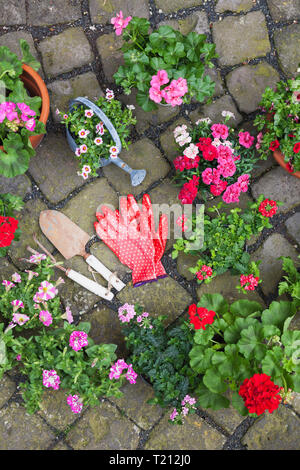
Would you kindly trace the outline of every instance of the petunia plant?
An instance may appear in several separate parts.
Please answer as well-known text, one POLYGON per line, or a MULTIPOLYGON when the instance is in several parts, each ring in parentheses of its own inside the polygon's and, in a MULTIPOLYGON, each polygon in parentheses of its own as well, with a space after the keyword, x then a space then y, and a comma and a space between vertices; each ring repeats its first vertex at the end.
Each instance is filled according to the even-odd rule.
POLYGON ((18 227, 18 221, 15 213, 20 211, 23 206, 23 201, 19 196, 13 195, 9 193, 0 194, 0 258, 6 255, 7 251, 13 240, 17 241, 20 235, 20 230, 18 227))
POLYGON ((269 87, 264 91, 260 105, 261 113, 255 119, 254 124, 260 132, 258 135, 258 151, 262 159, 266 159, 268 154, 272 151, 278 150, 283 154, 286 168, 289 172, 300 171, 300 74, 293 79, 289 79, 286 81, 279 81, 276 85, 275 90, 269 87))
POLYGON ((38 96, 31 97, 27 91, 21 78, 23 70, 22 63, 26 63, 36 70, 41 66, 30 53, 28 43, 21 38, 20 45, 22 52, 22 60, 19 60, 16 54, 12 53, 8 47, 4 46, 0 46, 0 173, 6 177, 14 177, 17 175, 25 173, 28 168, 30 159, 35 153, 30 140, 31 136, 37 135, 45 133, 45 127, 43 123, 38 120, 41 106, 41 98, 38 96))
MULTIPOLYGON (((232 274, 239 274, 247 278, 241 277, 241 287, 249 286, 256 287, 258 283, 258 263, 251 262, 250 255, 246 249, 246 241, 251 239, 252 235, 257 235, 265 228, 273 228, 269 219, 276 213, 278 206, 282 203, 265 199, 262 194, 255 202, 248 202, 248 208, 243 211, 239 208, 231 209, 229 213, 223 212, 224 203, 222 202, 206 210, 215 216, 204 215, 204 224, 203 226, 202 219, 198 221, 199 216, 192 215, 192 223, 193 231, 189 238, 183 238, 177 239, 173 246, 172 257, 175 259, 180 251, 189 254, 197 255, 199 259, 195 267, 189 269, 195 274, 199 282, 210 283, 213 278, 230 270, 232 274), (203 239, 204 233, 204 240, 202 244, 196 242, 203 239)), ((254 290, 249 288, 245 290, 254 290)))
POLYGON ((213 124, 209 118, 204 118, 197 121, 195 127, 188 129, 187 125, 177 126, 173 131, 179 154, 173 161, 176 170, 175 179, 176 183, 182 186, 178 196, 183 204, 191 204, 199 192, 203 200, 222 195, 223 201, 227 203, 239 202, 240 194, 247 191, 251 174, 257 160, 255 152, 255 137, 251 136, 249 132, 240 130, 239 132, 226 124, 230 118, 235 118, 233 113, 223 110, 224 122, 213 124))
POLYGON ((146 18, 132 17, 124 18, 122 11, 111 20, 117 36, 121 35, 124 42, 122 48, 125 65, 121 65, 114 75, 115 82, 123 87, 125 94, 130 95, 133 88, 137 89, 137 102, 145 112, 157 109, 157 104, 175 106, 190 102, 192 98, 201 102, 212 96, 215 84, 205 72, 205 67, 213 67, 212 59, 216 57, 214 44, 206 42, 206 35, 193 32, 185 35, 167 25, 162 26, 150 32, 150 23, 146 18))
MULTIPOLYGON (((92 109, 88 109, 80 105, 75 104, 72 111, 67 114, 57 110, 57 114, 62 115, 62 122, 67 126, 74 138, 77 145, 75 156, 78 160, 81 171, 77 173, 86 179, 90 176, 97 176, 97 171, 101 166, 101 159, 105 159, 112 158, 117 155, 119 151, 113 139, 105 125, 94 112, 92 109)), ((121 102, 113 98, 114 94, 112 90, 107 89, 105 97, 99 97, 95 104, 102 110, 112 123, 118 133, 122 146, 127 150, 129 146, 130 126, 136 124, 136 120, 133 116, 132 111, 132 106, 123 107, 121 102)))

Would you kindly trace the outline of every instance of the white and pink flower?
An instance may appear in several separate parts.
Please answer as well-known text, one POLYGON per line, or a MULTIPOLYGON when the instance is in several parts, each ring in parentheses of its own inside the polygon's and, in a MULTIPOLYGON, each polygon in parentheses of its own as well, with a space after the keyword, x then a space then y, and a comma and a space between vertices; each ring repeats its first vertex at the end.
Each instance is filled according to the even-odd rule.
POLYGON ((85 110, 85 117, 90 118, 94 115, 94 113, 92 109, 87 109, 89 110, 85 110))
POLYGON ((184 155, 188 158, 193 159, 197 156, 199 152, 199 148, 195 145, 191 143, 184 151, 183 154, 184 155))
POLYGON ((94 143, 99 146, 100 145, 103 143, 103 139, 101 137, 97 137, 94 139, 94 143))
POLYGON ((47 281, 42 281, 38 289, 37 293, 38 297, 42 299, 43 301, 47 301, 52 299, 57 295, 58 291, 55 287, 54 285, 47 281))
POLYGON ((81 129, 78 133, 79 137, 82 138, 86 138, 90 132, 90 131, 85 129, 81 129))
POLYGON ((26 322, 30 320, 30 319, 27 315, 19 313, 14 313, 13 316, 12 321, 20 326, 21 326, 26 323, 26 322))

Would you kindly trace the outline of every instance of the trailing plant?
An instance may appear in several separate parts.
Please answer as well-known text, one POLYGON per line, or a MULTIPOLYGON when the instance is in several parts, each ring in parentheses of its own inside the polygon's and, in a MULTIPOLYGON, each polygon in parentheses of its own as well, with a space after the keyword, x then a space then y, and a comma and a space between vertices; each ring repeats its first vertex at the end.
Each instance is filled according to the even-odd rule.
POLYGON ((293 300, 294 305, 298 308, 300 308, 300 274, 295 265, 293 261, 290 257, 282 257, 283 263, 282 267, 286 274, 283 278, 285 279, 279 283, 278 290, 279 295, 285 294, 289 294, 293 300))
POLYGON ((187 240, 186 238, 177 239, 173 246, 172 258, 176 258, 181 250, 185 253, 200 256, 196 266, 189 270, 197 276, 199 281, 210 282, 216 276, 225 273, 228 269, 234 274, 248 275, 252 274, 258 276, 258 271, 257 264, 251 262, 250 255, 245 247, 246 243, 253 235, 257 235, 265 228, 271 228, 272 226, 269 220, 276 212, 278 207, 281 203, 265 199, 262 194, 255 202, 249 202, 247 209, 243 211, 239 208, 231 209, 228 215, 220 210, 224 207, 223 201, 217 205, 207 209, 208 212, 214 213, 215 217, 204 215, 204 226, 202 216, 192 216, 192 225, 193 231, 187 240), (209 273, 204 276, 203 270, 203 266, 211 268, 209 273))
MULTIPOLYGON (((57 111, 62 117, 62 121, 69 129, 73 136, 78 147, 76 148, 75 155, 79 161, 79 165, 81 169, 80 175, 85 179, 90 175, 97 176, 97 171, 101 166, 100 158, 107 159, 116 157, 119 151, 114 141, 105 125, 93 111, 79 104, 75 104, 72 111, 67 114, 57 111)), ((136 124, 136 120, 132 114, 132 105, 124 108, 121 102, 114 99, 113 91, 106 89, 106 97, 99 97, 95 104, 103 111, 112 123, 116 130, 121 140, 122 147, 128 149, 130 142, 128 138, 130 134, 130 126, 136 124)))
POLYGON ((28 93, 21 79, 22 71, 22 63, 26 63, 36 70, 41 66, 29 52, 29 46, 25 40, 21 39, 20 44, 22 56, 21 60, 5 46, 0 46, 0 138, 0 156, 0 173, 6 177, 13 177, 19 174, 25 173, 28 168, 30 159, 35 153, 30 141, 31 136, 42 134, 46 132, 44 124, 38 120, 42 99, 38 96, 31 97, 28 93))
POLYGON ((150 23, 146 18, 133 17, 123 18, 122 10, 118 15, 111 20, 117 35, 121 35, 125 43, 121 48, 125 64, 120 66, 114 77, 116 83, 122 86, 126 95, 130 95, 133 88, 137 88, 137 102, 145 112, 157 109, 157 103, 164 103, 173 106, 189 103, 193 98, 201 102, 205 99, 212 96, 215 84, 208 75, 204 75, 205 67, 213 67, 211 60, 216 57, 214 44, 206 43, 206 35, 193 32, 185 35, 166 25, 160 27, 149 33, 150 23))
POLYGON ((122 359, 116 360, 115 350, 117 346, 113 344, 96 344, 88 335, 91 324, 83 321, 77 325, 73 324, 74 320, 69 308, 62 314, 57 286, 62 283, 62 278, 52 284, 53 271, 48 257, 37 253, 30 258, 30 262, 36 265, 36 271, 28 270, 23 273, 14 273, 10 280, 3 280, 1 287, 0 310, 4 322, 0 323, 0 379, 6 371, 18 365, 19 371, 27 377, 26 381, 21 383, 22 395, 28 412, 33 413, 41 407, 43 394, 46 388, 63 389, 67 395, 66 400, 74 413, 80 413, 84 405, 97 405, 101 396, 121 397, 120 387, 126 380, 135 384, 137 375, 131 366, 122 359), (30 328, 31 335, 23 334, 30 328))
POLYGON ((249 132, 238 131, 226 125, 229 119, 234 117, 233 113, 224 110, 225 123, 212 124, 210 118, 204 118, 197 121, 196 126, 189 130, 186 125, 178 126, 173 131, 175 140, 181 153, 173 162, 176 170, 175 180, 179 185, 183 185, 178 196, 183 204, 192 204, 199 190, 204 200, 210 197, 221 195, 225 203, 239 202, 240 193, 247 191, 251 173, 257 160, 254 143, 255 139, 249 132))
POLYGON ((284 156, 284 160, 286 163, 286 168, 289 172, 300 171, 300 74, 293 79, 289 79, 286 81, 279 81, 276 85, 275 90, 269 87, 264 91, 260 104, 261 114, 257 115, 254 121, 255 125, 259 131, 257 148, 261 158, 266 159, 270 150, 273 151, 277 149, 281 151, 284 156))
POLYGON ((230 403, 244 416, 251 414, 256 416, 262 414, 266 410, 273 412, 283 400, 287 399, 292 391, 299 392, 300 388, 299 372, 300 330, 291 331, 287 328, 296 312, 295 304, 287 301, 273 302, 265 310, 260 303, 245 299, 236 301, 230 305, 220 294, 204 294, 197 305, 191 305, 189 309, 190 317, 195 329, 193 347, 189 354, 191 368, 201 376, 201 382, 195 392, 199 405, 203 408, 211 408, 215 410, 229 407, 230 403))
POLYGON ((19 212, 23 208, 23 203, 22 199, 18 196, 13 195, 9 193, 0 194, 0 258, 6 255, 7 251, 13 240, 18 241, 20 234, 20 230, 18 227, 18 221, 15 217, 15 212, 19 212))

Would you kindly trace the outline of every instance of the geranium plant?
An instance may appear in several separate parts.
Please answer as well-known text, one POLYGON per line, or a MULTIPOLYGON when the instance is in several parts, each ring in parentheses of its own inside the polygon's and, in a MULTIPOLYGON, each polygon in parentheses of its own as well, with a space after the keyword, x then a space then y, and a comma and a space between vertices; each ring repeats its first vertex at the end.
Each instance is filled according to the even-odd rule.
POLYGON ((195 393, 199 405, 203 408, 210 408, 215 409, 226 408, 231 404, 244 416, 250 414, 256 416, 260 415, 267 410, 271 413, 278 408, 279 404, 289 398, 292 391, 300 392, 298 353, 299 349, 300 330, 291 331, 287 329, 296 311, 295 305, 288 301, 272 302, 268 308, 264 309, 260 303, 246 299, 235 301, 231 305, 219 294, 204 294, 197 305, 193 304, 189 309, 189 316, 195 332, 193 339, 193 347, 189 354, 191 368, 201 376, 201 382, 195 393))
MULTIPOLYGON (((89 176, 97 176, 97 171, 101 166, 100 158, 107 159, 118 155, 118 150, 113 139, 104 124, 94 112, 92 109, 88 109, 80 104, 75 104, 72 111, 67 114, 63 113, 58 110, 56 112, 62 116, 62 122, 66 125, 73 136, 77 145, 75 155, 79 161, 79 165, 81 170, 80 175, 86 180, 89 176)), ((133 116, 132 111, 132 106, 123 107, 122 103, 114 98, 114 94, 112 90, 106 89, 106 97, 99 97, 95 104, 102 110, 112 123, 118 134, 122 145, 126 150, 131 142, 128 140, 130 133, 130 126, 136 124, 136 120, 133 116)))
POLYGON ((228 111, 223 111, 225 123, 212 124, 209 118, 200 119, 194 128, 190 129, 185 125, 179 126, 174 129, 174 138, 181 153, 173 162, 176 170, 175 180, 178 184, 183 185, 178 196, 183 204, 191 204, 199 191, 204 199, 221 195, 225 203, 239 202, 240 193, 247 191, 251 172, 257 160, 255 153, 255 138, 249 132, 237 131, 225 124, 234 114, 228 111))
POLYGON ((18 221, 16 218, 15 213, 21 210, 23 206, 23 200, 18 196, 13 195, 9 193, 0 194, 0 258, 6 255, 8 248, 11 244, 13 240, 17 241, 20 235, 20 230, 18 227, 18 221))
POLYGON ((16 54, 12 53, 8 47, 4 46, 0 46, 0 173, 6 177, 13 177, 19 174, 23 174, 28 168, 30 159, 35 153, 30 141, 31 136, 37 135, 45 133, 45 125, 38 120, 42 99, 38 96, 31 97, 28 93, 20 77, 23 71, 22 67, 22 63, 26 63, 36 70, 41 66, 30 53, 28 43, 21 38, 20 45, 22 52, 22 60, 19 60, 16 54))
POLYGON ((67 307, 63 315, 57 288, 63 279, 54 282, 51 261, 42 254, 34 254, 29 261, 35 267, 22 273, 14 273, 11 278, 2 281, 0 307, 4 321, 0 326, 0 379, 5 372, 17 366, 20 372, 26 376, 26 381, 21 383, 22 395, 28 412, 32 413, 41 407, 43 393, 47 389, 63 389, 66 393, 66 400, 73 413, 80 413, 84 405, 97 405, 101 396, 123 396, 119 389, 125 380, 135 384, 137 375, 130 364, 121 359, 116 361, 115 351, 117 346, 113 344, 96 344, 88 335, 91 326, 87 321, 75 325, 71 310, 67 307), (34 328, 32 336, 24 335, 25 330, 34 328))
POLYGON ((132 17, 123 18, 122 10, 118 15, 111 20, 117 35, 121 35, 125 42, 122 48, 125 65, 121 65, 114 75, 115 82, 123 87, 125 94, 130 95, 132 88, 137 88, 137 102, 145 112, 157 109, 157 103, 173 106, 189 103, 193 98, 201 102, 205 99, 212 96, 214 89, 214 83, 209 76, 204 74, 205 66, 212 67, 211 59, 215 57, 215 45, 206 42, 206 35, 194 32, 184 35, 167 25, 161 26, 156 30, 150 32, 150 23, 146 18, 132 17))
POLYGON ((275 89, 268 87, 263 94, 260 104, 261 113, 256 116, 254 123, 259 131, 257 149, 262 159, 266 159, 270 151, 278 150, 283 154, 286 168, 289 172, 300 171, 300 74, 293 79, 278 82, 275 89))
MULTIPOLYGON (((231 209, 229 214, 222 212, 223 202, 215 206, 208 208, 208 212, 214 213, 215 217, 204 215, 204 227, 202 223, 202 219, 197 223, 197 216, 193 215, 192 220, 193 234, 187 239, 185 238, 177 239, 173 247, 172 257, 176 258, 181 250, 185 253, 200 256, 196 266, 189 270, 195 274, 199 282, 209 283, 215 276, 225 273, 228 269, 234 274, 238 274, 251 277, 245 279, 241 277, 241 287, 245 288, 246 284, 255 287, 258 283, 259 279, 255 279, 259 274, 257 263, 251 262, 250 255, 245 248, 246 243, 253 235, 257 235, 265 228, 271 228, 272 226, 269 220, 274 214, 281 203, 267 200, 262 194, 254 203, 248 203, 248 208, 243 211, 239 208, 231 209), (203 238, 204 233, 204 242, 199 248, 195 248, 195 242, 203 238), (269 209, 268 202, 272 204, 269 209)), ((249 288, 245 290, 253 290, 249 288)))

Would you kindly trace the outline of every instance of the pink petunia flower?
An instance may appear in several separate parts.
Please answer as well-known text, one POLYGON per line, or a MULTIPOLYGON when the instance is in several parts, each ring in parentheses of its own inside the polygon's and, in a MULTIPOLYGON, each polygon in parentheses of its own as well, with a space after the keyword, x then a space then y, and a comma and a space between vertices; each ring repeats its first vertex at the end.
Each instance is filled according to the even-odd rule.
POLYGON ((13 274, 12 277, 12 281, 17 283, 21 283, 22 281, 21 277, 17 272, 13 274))
POLYGON ((45 326, 49 326, 53 321, 52 316, 50 312, 46 310, 41 310, 39 315, 39 319, 45 326))
POLYGON ((7 280, 3 280, 2 283, 2 285, 6 286, 5 287, 5 291, 8 292, 11 288, 15 287, 15 284, 12 282, 7 280))
POLYGON ((13 312, 15 312, 20 308, 24 308, 24 305, 22 301, 17 299, 16 299, 12 301, 11 304, 13 307, 13 312))
POLYGON ((126 379, 131 383, 129 384, 134 384, 136 383, 136 379, 138 375, 133 369, 132 366, 132 364, 129 364, 128 367, 127 371, 125 375, 126 379))
POLYGON ((81 331, 75 331, 71 333, 69 340, 69 344, 72 348, 74 351, 78 351, 83 348, 83 347, 88 346, 88 336, 85 332, 81 331))
POLYGON ((111 366, 110 371, 109 378, 110 380, 114 379, 118 380, 120 377, 124 369, 127 369, 128 367, 127 363, 122 359, 120 359, 117 361, 111 366))
POLYGON ((70 406, 73 413, 79 413, 82 411, 83 405, 82 401, 79 397, 78 395, 69 395, 67 398, 67 404, 70 406))
POLYGON ((42 260, 45 260, 46 259, 46 255, 44 254, 37 253, 33 255, 32 255, 29 260, 31 263, 36 264, 40 264, 42 260))
POLYGON ((30 317, 27 316, 27 315, 19 313, 14 313, 13 316, 12 321, 17 324, 21 326, 27 322, 29 319, 30 321, 30 317))
POLYGON ((52 284, 47 281, 42 281, 38 289, 37 295, 38 295, 42 300, 47 301, 52 299, 57 295, 58 291, 53 284, 52 284))
POLYGON ((43 370, 43 385, 48 388, 53 388, 54 390, 58 390, 59 388, 60 382, 60 378, 56 371, 54 370, 43 370))

